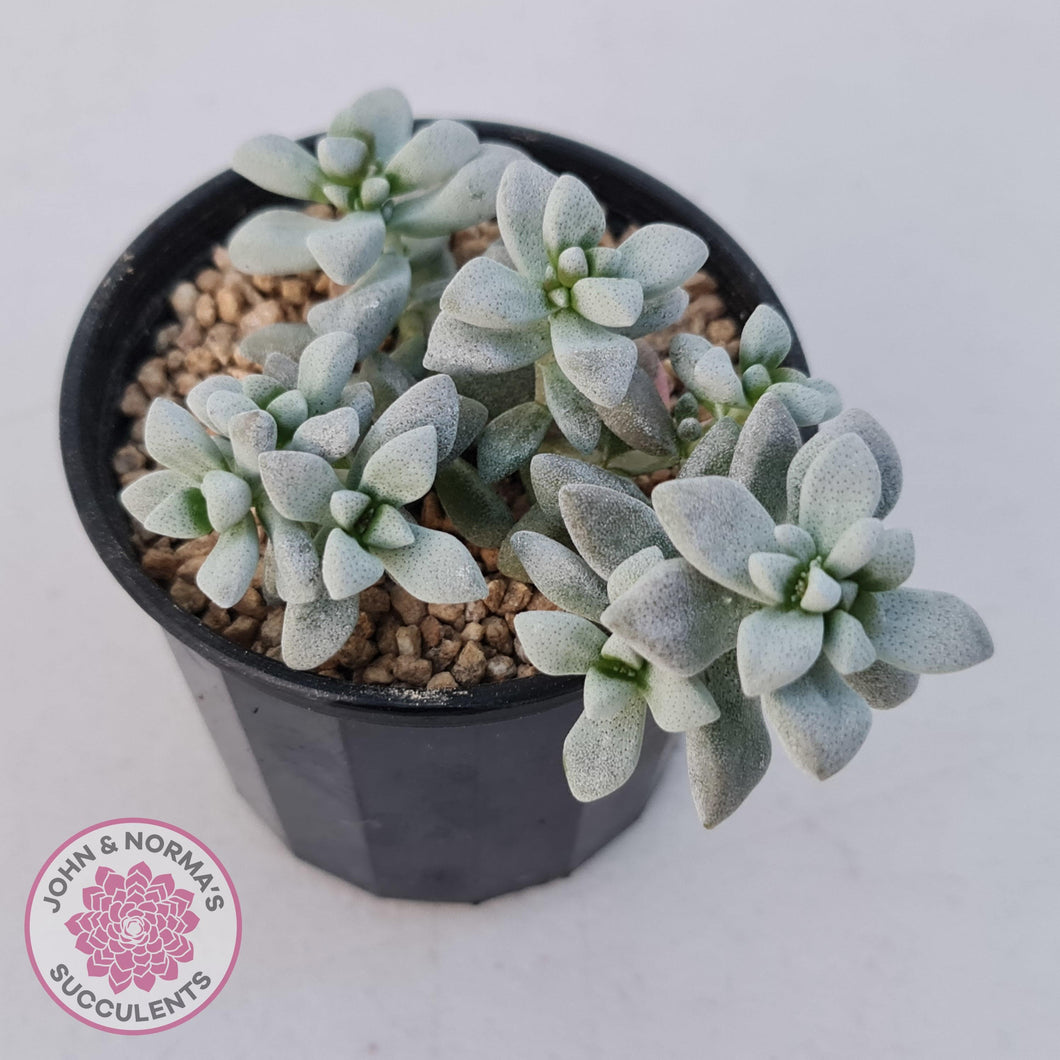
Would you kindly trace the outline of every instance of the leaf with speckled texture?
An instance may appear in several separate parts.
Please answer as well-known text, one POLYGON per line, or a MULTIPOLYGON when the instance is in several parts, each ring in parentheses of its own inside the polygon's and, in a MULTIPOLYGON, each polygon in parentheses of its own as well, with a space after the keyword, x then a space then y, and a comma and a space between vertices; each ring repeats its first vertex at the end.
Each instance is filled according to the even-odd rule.
POLYGON ((663 552, 657 546, 650 546, 631 555, 614 569, 607 581, 606 590, 608 602, 613 602, 632 587, 646 572, 664 560, 663 552))
POLYGON ((496 194, 504 169, 521 156, 518 151, 505 145, 490 144, 484 146, 478 155, 465 164, 441 187, 434 191, 395 203, 389 226, 391 230, 419 238, 442 236, 489 220, 496 213, 496 194))
POLYGON ((893 591, 860 593, 851 612, 861 621, 881 661, 911 672, 932 674, 954 672, 982 662, 993 654, 992 640, 980 616, 959 598, 948 593, 928 590, 898 589, 893 591))
POLYGON ((729 354, 724 347, 711 345, 697 336, 677 336, 671 345, 671 358, 676 350, 680 350, 679 361, 682 369, 678 373, 692 392, 703 401, 730 406, 742 407, 748 404, 740 377, 736 373, 729 354), (692 365, 688 366, 693 339, 705 345, 706 349, 696 350, 692 365))
POLYGON ((508 476, 528 462, 538 449, 552 421, 552 416, 547 408, 535 402, 528 402, 508 410, 489 423, 480 436, 477 449, 477 467, 484 482, 492 484, 508 476))
POLYGON ((290 449, 316 454, 331 464, 346 457, 354 447, 359 437, 360 423, 356 410, 346 407, 340 407, 330 412, 310 418, 297 427, 290 444, 290 449))
POLYGON ((322 335, 307 346, 301 355, 298 372, 298 389, 305 396, 311 417, 333 410, 340 400, 343 390, 348 383, 359 356, 359 345, 356 336, 340 331, 322 335))
POLYGON ((464 322, 451 314, 442 312, 432 327, 423 366, 430 371, 495 373, 508 372, 532 364, 549 352, 551 345, 550 333, 547 321, 520 331, 503 331, 481 328, 464 322))
POLYGON ((364 140, 354 136, 324 136, 316 144, 317 161, 328 178, 342 180, 349 180, 355 177, 368 158, 368 147, 364 140))
POLYGON ((902 482, 902 466, 897 450, 888 434, 876 420, 864 410, 854 408, 845 410, 833 419, 821 425, 817 434, 806 443, 793 460, 788 474, 789 519, 798 520, 804 478, 811 463, 830 442, 844 433, 854 433, 862 439, 871 451, 879 469, 880 479, 880 498, 876 510, 867 514, 882 519, 891 511, 899 498, 902 482))
POLYGON ((446 375, 435 375, 418 382, 401 395, 381 414, 362 441, 351 462, 351 481, 358 480, 369 458, 386 442, 409 430, 428 424, 434 425, 437 436, 437 462, 444 461, 452 449, 456 438, 460 415, 459 395, 451 378, 446 375))
POLYGON ((807 573, 807 581, 800 600, 800 607, 805 611, 821 613, 830 611, 839 605, 843 595, 843 590, 839 583, 817 565, 811 565, 807 573))
POLYGON ((386 166, 385 173, 395 191, 433 188, 447 181, 478 153, 480 145, 476 133, 468 125, 448 119, 443 119, 422 127, 393 157, 386 166))
POLYGON ((229 424, 229 434, 232 445, 234 459, 239 471, 256 480, 260 473, 259 464, 260 456, 275 449, 277 438, 277 427, 275 419, 263 410, 243 412, 233 417, 229 424))
MULTIPOLYGON (((289 433, 298 429, 309 417, 309 407, 304 395, 296 389, 289 389, 275 398, 266 406, 266 410, 277 422, 278 427, 283 431, 289 433)), ((297 372, 291 384, 297 386, 297 372)))
POLYGON ((851 523, 844 531, 825 559, 824 567, 827 572, 837 579, 847 578, 864 567, 872 558, 884 532, 882 524, 875 518, 864 518, 851 523))
POLYGON ((531 580, 515 553, 511 545, 511 539, 516 533, 524 530, 542 533, 567 546, 574 547, 558 514, 554 517, 544 512, 539 505, 535 504, 515 523, 500 546, 497 562, 499 571, 506 576, 519 581, 530 582, 531 580))
POLYGON ((320 665, 341 648, 352 633, 359 618, 358 596, 337 601, 324 596, 311 602, 299 604, 289 603, 285 610, 281 641, 281 650, 284 662, 294 670, 308 670, 320 665))
POLYGON ((595 404, 608 408, 616 406, 627 393, 637 362, 637 350, 633 341, 587 320, 572 310, 563 310, 551 317, 551 336, 554 356, 561 369, 574 386, 595 404))
POLYGON ((600 417, 591 402, 570 382, 556 363, 551 361, 541 365, 541 372, 545 401, 560 431, 575 448, 584 453, 591 453, 599 441, 601 429, 600 417))
POLYGON ((326 522, 329 516, 331 495, 342 486, 332 467, 323 459, 315 454, 293 451, 272 451, 260 454, 259 465, 262 482, 270 500, 282 516, 296 522, 326 522))
POLYGON ((459 533, 472 544, 482 548, 499 548, 514 523, 509 507, 501 497, 481 479, 474 467, 462 459, 455 459, 438 470, 434 487, 441 505, 459 533))
POLYGON ((324 550, 321 567, 325 587, 332 599, 344 599, 369 587, 383 575, 384 569, 381 562, 341 529, 335 528, 329 533, 324 550))
POLYGON ((210 533, 211 529, 203 496, 199 488, 191 487, 178 490, 167 495, 142 521, 143 525, 149 532, 163 536, 180 539, 192 539, 210 533))
POLYGON ((697 674, 735 646, 738 626, 752 605, 742 597, 736 596, 703 577, 685 559, 671 559, 657 564, 641 576, 633 586, 614 600, 601 616, 602 623, 626 640, 647 660, 685 676, 697 674))
POLYGON ((197 481, 178 472, 166 469, 151 472, 137 479, 124 488, 119 495, 120 502, 130 514, 142 524, 149 514, 160 504, 170 496, 182 490, 195 487, 197 481))
POLYGON ((798 522, 816 541, 820 554, 827 555, 850 525, 858 520, 872 516, 878 506, 880 498, 880 472, 871 451, 858 435, 849 432, 832 440, 820 451, 808 468, 802 483, 798 522))
POLYGON ((378 499, 400 507, 423 497, 430 489, 434 481, 437 464, 437 433, 433 424, 427 424, 403 433, 385 443, 369 458, 359 479, 358 488, 378 499))
POLYGON ((620 245, 621 259, 621 275, 634 279, 642 286, 645 299, 654 299, 685 283, 704 265, 708 255, 708 246, 699 236, 689 230, 673 225, 656 223, 642 226, 620 245))
POLYGON ((816 425, 837 413, 839 406, 838 394, 830 384, 817 385, 822 381, 814 381, 815 385, 811 386, 807 378, 806 383, 784 382, 773 383, 766 392, 783 402, 796 424, 801 427, 816 425))
POLYGON ((317 259, 308 246, 308 239, 316 233, 326 231, 334 222, 325 219, 312 217, 300 211, 283 208, 272 208, 254 214, 235 229, 228 241, 228 253, 234 267, 244 272, 265 275, 281 275, 310 271, 318 268, 317 259))
POLYGON ((790 523, 783 523, 774 528, 774 537, 781 550, 804 563, 808 563, 817 556, 817 545, 811 535, 800 527, 790 523))
POLYGON ((746 486, 775 521, 783 522, 787 511, 787 493, 786 484, 788 467, 801 445, 801 437, 797 425, 782 402, 767 392, 752 409, 742 429, 734 451, 729 473, 730 477, 746 486))
POLYGON ((359 435, 363 436, 370 428, 375 408, 375 399, 371 386, 367 382, 359 381, 355 382, 351 381, 343 390, 340 398, 341 406, 353 409, 357 414, 359 425, 359 435))
POLYGON ((390 88, 383 88, 366 93, 336 115, 328 129, 329 136, 356 137, 370 141, 376 159, 387 161, 411 138, 413 129, 413 117, 409 103, 400 91, 390 88))
POLYGON ((905 529, 884 529, 876 545, 871 560, 856 572, 858 585, 865 590, 880 591, 896 589, 904 583, 912 573, 915 561, 915 547, 911 532, 905 529))
POLYGON ((243 478, 227 471, 214 470, 207 473, 203 478, 201 486, 209 521, 214 530, 223 532, 242 520, 250 510, 252 502, 252 494, 249 486, 243 478))
POLYGON ((235 606, 249 589, 258 564, 260 549, 257 526, 252 515, 247 514, 237 522, 223 530, 196 575, 196 583, 199 589, 219 607, 228 608, 235 606))
POLYGON ((824 624, 821 614, 810 614, 797 609, 788 611, 766 608, 752 613, 741 622, 737 638, 737 659, 744 693, 752 696, 774 691, 799 679, 812 667, 821 654, 824 624))
POLYGON ((337 283, 345 285, 354 283, 374 265, 382 253, 386 234, 386 224, 378 211, 357 211, 312 231, 306 237, 307 248, 328 277, 337 283))
POLYGON ((643 699, 637 698, 629 702, 621 712, 606 720, 595 721, 583 714, 565 738, 563 752, 563 766, 571 792, 578 801, 587 802, 604 797, 622 786, 634 772, 640 756, 646 712, 643 699))
POLYGON ((843 680, 874 709, 891 709, 908 700, 916 690, 920 679, 919 675, 902 670, 878 660, 866 669, 843 676, 843 680))
POLYGON ((583 675, 596 662, 608 636, 588 619, 561 611, 526 611, 515 615, 515 631, 527 656, 535 667, 549 675, 583 675))
POLYGON ((606 721, 632 707, 643 712, 646 706, 646 702, 637 684, 633 681, 609 675, 591 667, 585 675, 582 695, 584 716, 593 721, 606 721))
POLYGON ((188 408, 195 416, 201 422, 208 428, 217 430, 217 426, 210 417, 208 411, 208 403, 210 398, 214 393, 223 391, 234 394, 242 394, 242 388, 239 381, 228 375, 216 375, 207 378, 198 383, 188 394, 185 399, 188 408))
POLYGON ((548 196, 542 220, 542 233, 545 245, 553 256, 572 246, 579 246, 587 250, 598 245, 606 230, 604 212, 586 184, 578 178, 570 174, 563 174, 555 182, 548 196))
POLYGON ((771 552, 754 552, 748 558, 748 571, 755 586, 775 604, 787 603, 790 598, 793 584, 802 564, 795 558, 785 553, 771 552))
POLYGON ((688 773, 694 802, 702 824, 707 828, 713 828, 738 808, 766 773, 771 757, 771 744, 758 701, 744 696, 740 688, 734 653, 728 653, 711 666, 707 673, 708 684, 721 716, 711 724, 687 733, 686 746, 688 773))
POLYGON ((329 506, 332 518, 344 529, 351 530, 364 512, 372 505, 372 499, 365 494, 350 489, 339 489, 331 495, 329 506))
POLYGON ((531 480, 536 501, 548 517, 558 521, 562 518, 559 505, 559 492, 563 486, 573 483, 585 483, 617 490, 645 505, 649 504, 648 499, 632 480, 580 460, 558 454, 544 453, 535 456, 531 462, 531 480))
POLYGON ((255 330, 241 339, 239 343, 239 350, 242 355, 260 364, 267 365, 269 353, 281 353, 296 362, 305 348, 314 339, 315 334, 308 324, 300 323, 280 322, 255 330))
POLYGON ((502 177, 497 194, 497 220, 504 246, 519 272, 538 283, 543 282, 549 261, 543 235, 543 228, 546 205, 557 178, 545 168, 526 159, 509 164, 502 177))
POLYGON ((643 293, 639 284, 633 280, 620 278, 589 277, 576 281, 571 289, 572 308, 585 318, 599 325, 610 328, 632 327, 640 315, 643 307, 643 293))
POLYGON ((483 598, 487 592, 487 586, 477 565, 465 546, 452 535, 418 526, 413 524, 414 543, 404 548, 380 551, 378 555, 389 575, 406 591, 425 603, 464 603, 483 598))
POLYGON ((388 336, 408 304, 411 281, 411 269, 408 261, 401 255, 385 253, 372 268, 349 290, 339 296, 313 306, 308 315, 308 324, 319 334, 341 331, 356 335, 360 351, 364 355, 376 350, 388 336))
POLYGON ((752 313, 745 323, 741 333, 739 356, 742 368, 757 363, 767 368, 776 368, 781 364, 791 347, 792 338, 790 329, 781 314, 769 305, 761 304, 752 313))
POLYGON ((754 585, 747 568, 748 558, 754 552, 774 551, 774 520, 742 483, 720 477, 680 479, 659 484, 653 492, 652 502, 662 524, 677 550, 706 576, 722 585, 751 599, 766 603, 770 600, 754 585))
POLYGON ((225 470, 225 464, 222 455, 202 425, 187 410, 164 398, 155 398, 149 407, 144 423, 144 445, 151 456, 160 464, 169 469, 183 473, 197 480, 210 470, 225 470))
POLYGON ((608 604, 607 588, 604 582, 577 554, 550 538, 535 532, 521 531, 512 536, 512 546, 532 581, 547 598, 566 611, 597 621, 608 604))
POLYGON ((660 666, 649 666, 646 673, 644 692, 656 724, 664 731, 673 733, 690 731, 712 723, 718 719, 720 711, 701 676, 682 677, 660 666))
MULTIPOLYGON (((262 374, 249 374, 241 380, 241 386, 244 396, 253 402, 253 406, 264 408, 283 393, 283 387, 278 381, 262 374)), ((210 400, 229 397, 224 393, 212 395, 210 400)), ((246 411, 250 411, 250 406, 244 406, 246 411)))
POLYGON ((386 550, 402 549, 413 545, 416 540, 411 521, 405 518, 399 510, 391 505, 384 503, 377 506, 368 525, 361 534, 361 542, 377 555, 386 550))
POLYGON ((650 507, 627 495, 606 487, 574 482, 563 487, 559 493, 560 511, 567 529, 579 552, 589 565, 603 578, 609 577, 621 562, 636 552, 653 545, 659 547, 665 555, 673 555, 673 548, 655 513, 650 507))
POLYGON ((825 633, 823 643, 823 652, 839 674, 846 676, 867 669, 876 661, 876 651, 859 621, 844 610, 837 610, 828 614, 825 619, 825 633))
POLYGON ((496 330, 520 330, 548 317, 549 305, 541 286, 489 258, 477 257, 467 262, 448 284, 440 300, 442 311, 472 326, 496 330))
POLYGON ((257 512, 267 530, 275 578, 275 589, 278 596, 289 603, 309 603, 318 599, 323 591, 320 561, 311 536, 302 526, 283 517, 266 498, 257 504, 257 512))
POLYGON ((294 199, 320 201, 319 189, 325 178, 314 156, 300 145, 289 139, 275 134, 266 134, 251 139, 237 148, 232 160, 232 169, 239 174, 265 190, 294 199))
POLYGON ((611 408, 599 407, 596 412, 603 424, 616 436, 632 448, 651 455, 678 458, 677 437, 672 418, 651 377, 639 365, 634 369, 626 394, 619 403, 611 408))
POLYGON ((622 334, 633 339, 652 334, 676 323, 680 320, 689 304, 689 294, 684 288, 678 288, 650 301, 645 302, 640 317, 631 327, 622 329, 622 334))
POLYGON ((683 463, 677 477, 680 479, 709 476, 727 476, 729 471, 740 433, 740 427, 735 421, 727 417, 723 417, 710 427, 683 463))
POLYGON ((871 725, 871 712, 864 700, 847 686, 827 661, 822 658, 810 672, 796 682, 762 696, 763 712, 791 759, 802 768, 823 780, 833 775, 849 762, 859 749, 867 736, 871 725))

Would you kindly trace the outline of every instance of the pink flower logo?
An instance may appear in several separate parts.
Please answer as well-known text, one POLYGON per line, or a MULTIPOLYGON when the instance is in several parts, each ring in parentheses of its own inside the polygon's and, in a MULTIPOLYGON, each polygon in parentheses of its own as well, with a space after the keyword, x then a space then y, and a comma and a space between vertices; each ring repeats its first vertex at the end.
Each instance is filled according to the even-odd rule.
POLYGON ((193 944, 185 937, 199 924, 199 918, 189 909, 193 899, 192 891, 174 888, 174 878, 168 874, 154 876, 146 863, 140 862, 132 867, 125 877, 104 866, 98 868, 95 877, 96 885, 83 889, 83 903, 87 911, 73 916, 66 923, 66 928, 77 937, 76 948, 87 955, 87 975, 94 977, 106 976, 113 991, 120 994, 132 982, 146 992, 153 987, 156 976, 164 980, 174 980, 179 974, 178 963, 193 960, 193 944))

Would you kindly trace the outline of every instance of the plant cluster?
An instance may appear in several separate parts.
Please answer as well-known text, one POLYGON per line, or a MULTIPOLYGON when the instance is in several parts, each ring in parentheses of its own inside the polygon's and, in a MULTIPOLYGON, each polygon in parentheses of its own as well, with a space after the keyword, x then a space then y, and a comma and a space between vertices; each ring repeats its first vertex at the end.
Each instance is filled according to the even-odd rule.
POLYGON ((157 399, 147 415, 145 445, 162 469, 127 486, 121 500, 147 530, 173 537, 219 536, 197 579, 201 590, 222 607, 240 599, 259 565, 259 526, 266 537, 264 591, 286 603, 282 656, 295 669, 317 666, 341 647, 358 619, 357 595, 385 573, 424 602, 464 602, 484 596, 486 586, 471 554, 456 537, 419 526, 408 508, 433 488, 463 538, 499 550, 502 571, 531 580, 561 610, 520 613, 514 624, 528 658, 544 674, 584 676, 583 713, 564 744, 564 764, 573 794, 584 801, 603 797, 627 781, 637 764, 648 714, 664 731, 685 733, 693 796, 704 825, 714 826, 742 802, 770 764, 770 730, 797 764, 823 779, 845 766, 867 736, 873 709, 890 709, 911 696, 921 675, 962 669, 989 657, 993 646, 979 615, 954 595, 905 587, 915 562, 912 534, 883 524, 899 497, 903 472, 894 443, 868 412, 842 409, 835 387, 786 365, 793 335, 776 308, 759 305, 744 324, 737 359, 695 334, 674 337, 668 356, 680 393, 667 401, 635 340, 676 323, 688 304, 683 285, 704 265, 708 249, 698 235, 668 224, 649 224, 610 246, 604 209, 581 179, 552 173, 507 147, 480 144, 470 127, 442 120, 415 130, 405 97, 389 89, 363 97, 338 115, 313 152, 280 137, 261 137, 238 151, 234 168, 270 191, 334 208, 337 218, 273 208, 248 219, 231 237, 232 260, 247 271, 285 273, 319 267, 350 290, 310 311, 308 326, 280 325, 254 333, 242 349, 262 363, 262 375, 208 378, 187 396, 188 409, 157 399), (453 274, 448 234, 496 215, 501 238, 453 274), (519 474, 533 504, 517 524, 494 484, 519 474), (629 467, 672 467, 675 476, 646 495, 631 478, 629 467))

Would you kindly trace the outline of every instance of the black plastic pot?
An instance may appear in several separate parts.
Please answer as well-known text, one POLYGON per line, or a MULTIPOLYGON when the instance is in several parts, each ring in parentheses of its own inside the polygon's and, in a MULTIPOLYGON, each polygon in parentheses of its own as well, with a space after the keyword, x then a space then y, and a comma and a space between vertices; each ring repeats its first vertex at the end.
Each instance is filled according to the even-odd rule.
MULTIPOLYGON (((191 277, 246 214, 278 200, 228 171, 198 187, 147 228, 120 258, 96 290, 73 339, 61 389, 61 444, 69 487, 88 535, 114 576, 165 632, 239 791, 299 856, 378 895, 431 900, 477 901, 567 874, 638 818, 659 778, 669 739, 649 722, 640 765, 627 786, 597 803, 582 805, 569 794, 561 766, 561 742, 580 712, 580 679, 539 677, 438 694, 359 686, 293 670, 229 642, 183 611, 143 572, 130 542, 130 521, 118 504, 110 460, 127 427, 118 409, 121 392, 153 349, 153 335, 171 319, 167 296, 178 282, 191 277)), ((729 236, 693 204, 638 170, 597 150, 548 134, 500 124, 472 122, 483 138, 516 144, 545 166, 581 176, 604 202, 617 232, 631 222, 667 221, 691 228, 708 240, 709 264, 730 312, 742 321, 759 302, 780 303, 755 265, 729 236)), ((789 363, 806 367, 796 340, 789 363)))

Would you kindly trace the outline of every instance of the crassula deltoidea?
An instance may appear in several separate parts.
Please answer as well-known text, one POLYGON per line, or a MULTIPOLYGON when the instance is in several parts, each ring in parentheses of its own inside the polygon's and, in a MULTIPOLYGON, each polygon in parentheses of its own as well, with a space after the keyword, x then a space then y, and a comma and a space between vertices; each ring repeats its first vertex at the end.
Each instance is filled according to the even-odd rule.
POLYGON ((125 488, 121 501, 147 531, 172 538, 217 537, 197 576, 199 589, 222 608, 234 604, 258 573, 267 598, 285 602, 282 657, 290 668, 314 669, 340 649, 359 619, 358 596, 386 574, 410 596, 431 604, 476 602, 488 593, 475 549, 495 549, 501 570, 536 586, 555 609, 524 610, 511 620, 522 653, 541 673, 583 677, 583 713, 567 737, 563 757, 571 792, 583 801, 606 797, 634 773, 647 721, 685 737, 692 793, 702 822, 711 827, 736 810, 768 769, 773 736, 800 767, 824 779, 848 763, 866 739, 874 709, 890 709, 912 696, 921 675, 960 670, 990 657, 992 642, 979 616, 955 595, 906 586, 914 565, 913 535, 888 519, 901 490, 901 464, 892 440, 868 412, 842 408, 836 388, 787 364, 793 333, 777 308, 762 304, 747 315, 737 346, 683 332, 660 344, 664 359, 637 342, 679 322, 709 250, 699 235, 670 224, 648 224, 614 239, 604 203, 575 175, 551 172, 510 147, 483 143, 468 125, 444 120, 417 127, 401 93, 383 89, 356 100, 310 148, 277 136, 259 137, 238 150, 234 168, 263 187, 303 203, 254 214, 230 236, 232 262, 248 272, 277 275, 318 268, 343 288, 293 321, 247 335, 241 350, 261 367, 242 379, 217 374, 189 391, 185 405, 157 399, 147 413, 144 443, 160 467, 125 488), (450 234, 496 216, 499 238, 457 270, 449 251, 450 234), (421 525, 419 502, 433 490, 457 534, 421 525), (650 496, 636 475, 656 471, 650 496))

